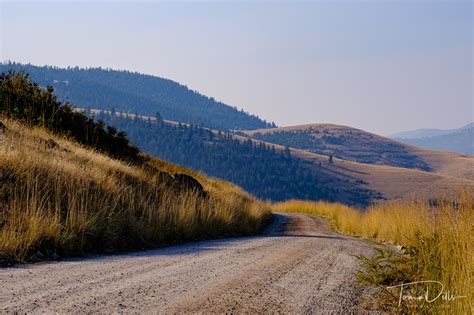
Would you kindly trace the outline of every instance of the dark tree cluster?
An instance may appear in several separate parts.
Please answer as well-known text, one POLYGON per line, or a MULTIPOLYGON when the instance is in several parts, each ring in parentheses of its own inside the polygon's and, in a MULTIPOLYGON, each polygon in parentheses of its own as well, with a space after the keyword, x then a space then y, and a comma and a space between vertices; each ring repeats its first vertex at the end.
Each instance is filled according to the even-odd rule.
POLYGON ((30 126, 41 126, 57 134, 61 134, 74 139, 80 143, 105 153, 115 158, 135 163, 141 162, 140 151, 135 146, 131 145, 124 132, 118 132, 114 126, 107 125, 102 121, 95 121, 81 112, 77 112, 69 103, 61 103, 53 93, 53 88, 49 86, 43 89, 29 79, 28 74, 10 71, 0 74, 0 113, 7 117, 18 119, 30 126))
POLYGON ((255 133, 252 137, 255 139, 282 145, 289 145, 293 147, 305 150, 309 150, 318 147, 324 147, 324 143, 318 139, 312 137, 309 132, 301 131, 292 131, 288 132, 282 131, 276 131, 278 132, 266 133, 263 134, 259 132, 255 133))
MULTIPOLYGON (((177 124, 173 125, 156 120, 138 118, 134 119, 103 113, 96 115, 96 119, 101 119, 126 131, 132 141, 144 151, 176 164, 180 164, 216 177, 233 182, 260 198, 269 199, 276 201, 297 198, 298 199, 339 201, 342 192, 337 183, 330 180, 316 171, 313 166, 305 165, 305 161, 291 155, 290 150, 278 151, 272 146, 250 140, 240 141, 228 132, 216 132, 194 125, 177 124)), ((353 197, 352 204, 363 204, 367 202, 367 195, 355 190, 349 192, 353 197)))
POLYGON ((0 71, 6 72, 10 69, 28 72, 33 80, 43 86, 53 85, 56 94, 60 100, 67 101, 84 107, 100 109, 109 109, 114 108, 118 111, 137 113, 153 116, 158 110, 165 119, 167 119, 200 125, 205 127, 222 130, 245 129, 257 129, 271 127, 275 127, 275 123, 269 123, 255 115, 217 101, 213 98, 201 94, 173 81, 153 76, 126 71, 116 71, 108 69, 96 68, 81 69, 77 67, 64 69, 56 67, 40 67, 15 63, 2 63, 0 67, 0 71))

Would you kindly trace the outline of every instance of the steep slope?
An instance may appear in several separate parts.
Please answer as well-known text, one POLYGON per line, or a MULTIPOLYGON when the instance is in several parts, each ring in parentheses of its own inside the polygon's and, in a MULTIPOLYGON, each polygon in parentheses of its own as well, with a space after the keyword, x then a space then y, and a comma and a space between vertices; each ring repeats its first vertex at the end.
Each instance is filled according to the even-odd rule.
POLYGON ((457 177, 469 180, 474 180, 474 157, 457 153, 429 150, 398 142, 381 136, 350 127, 328 124, 311 124, 307 125, 244 131, 241 134, 260 140, 281 144, 314 153, 366 164, 397 167, 402 168, 417 169, 422 171, 436 173, 451 177, 457 177))
POLYGON ((133 166, 87 149, 64 138, 56 136, 41 129, 31 129, 9 120, 0 117, 3 127, 0 132, 0 215, 0 262, 51 259, 63 256, 75 256, 91 253, 120 251, 155 247, 182 241, 255 233, 259 230, 269 213, 262 204, 236 186, 219 180, 208 178, 201 174, 149 157, 143 165, 133 166))
POLYGON ((86 149, 68 140, 58 137, 39 129, 28 129, 18 123, 1 118, 4 127, 0 132, 0 198, 2 202, 0 206, 0 265, 6 261, 41 260, 64 256, 76 256, 91 253, 120 251, 155 247, 182 241, 254 233, 259 230, 269 212, 255 199, 234 185, 210 178, 183 168, 149 157, 143 166, 132 166, 86 149), (202 193, 187 186, 191 180, 181 174, 186 174, 202 184, 205 198, 200 197, 202 193))
POLYGON ((11 69, 18 71, 25 71, 29 73, 32 79, 44 87, 51 85, 55 90, 55 94, 63 101, 67 101, 82 107, 105 109, 110 109, 114 108, 119 111, 132 112, 154 116, 158 113, 165 118, 223 130, 234 129, 253 129, 270 127, 270 124, 256 116, 217 101, 192 90, 185 86, 170 80, 148 75, 126 71, 116 71, 108 69, 96 68, 83 69, 77 68, 40 67, 15 63, 1 63, 0 72, 5 72, 11 69))
POLYGON ((157 159, 142 153, 130 144, 124 133, 91 119, 56 100, 51 90, 43 90, 22 75, 2 75, 0 77, 0 267, 15 261, 54 259, 63 256, 76 256, 91 253, 121 251, 148 248, 184 241, 254 233, 259 231, 269 217, 270 212, 267 206, 236 186, 157 159))

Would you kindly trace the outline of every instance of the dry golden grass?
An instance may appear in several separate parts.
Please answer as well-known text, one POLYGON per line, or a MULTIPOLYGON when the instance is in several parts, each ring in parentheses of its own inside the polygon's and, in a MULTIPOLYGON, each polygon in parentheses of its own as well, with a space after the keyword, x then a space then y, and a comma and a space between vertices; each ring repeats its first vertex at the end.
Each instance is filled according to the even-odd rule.
MULTIPOLYGON (((417 196, 422 196, 428 198, 434 198, 440 195, 448 194, 465 189, 470 190, 474 189, 474 179, 468 179, 445 175, 440 173, 432 172, 428 172, 412 169, 382 165, 367 164, 343 160, 334 158, 332 164, 328 164, 328 157, 301 150, 291 149, 291 154, 312 163, 316 167, 321 163, 324 169, 332 173, 342 181, 341 186, 345 179, 358 179, 368 184, 365 187, 371 190, 379 192, 388 200, 399 199, 410 200, 417 196)), ((468 167, 472 167, 474 158, 470 157, 468 167)))
POLYGON ((431 150, 409 145, 405 145, 408 151, 418 156, 429 165, 433 168, 434 172, 438 173, 466 179, 474 180, 474 156, 455 152, 431 150))
POLYGON ((151 158, 145 167, 132 166, 84 148, 66 139, 54 136, 41 129, 29 129, 11 120, 2 119, 8 130, 0 133, 0 259, 24 261, 32 257, 73 256, 97 252, 108 252, 148 248, 184 241, 253 233, 257 232, 268 219, 270 214, 269 206, 255 199, 236 186, 192 172, 184 168, 151 158), (187 173, 200 181, 209 197, 201 198, 194 192, 177 192, 160 182, 158 175, 161 170, 171 173, 187 173), (48 139, 54 140, 59 146, 50 149, 44 142, 48 139))
MULTIPOLYGON (((457 296, 467 296, 447 302, 440 299, 430 305, 430 311, 453 314, 462 314, 473 313, 474 306, 474 215, 472 191, 461 193, 452 198, 443 197, 441 203, 434 205, 412 201, 396 201, 383 204, 375 205, 363 213, 343 205, 321 202, 289 201, 273 205, 273 211, 294 212, 302 212, 320 216, 327 218, 329 223, 336 231, 377 241, 405 246, 407 250, 403 259, 397 260, 399 264, 392 267, 402 276, 392 278, 417 281, 424 280, 436 280, 444 284, 445 290, 457 296)), ((386 283, 386 277, 378 282, 387 285, 397 285, 400 283, 386 283)), ((419 311, 416 307, 421 306, 415 304, 412 310, 419 311)), ((373 268, 383 268, 379 265, 373 268)))

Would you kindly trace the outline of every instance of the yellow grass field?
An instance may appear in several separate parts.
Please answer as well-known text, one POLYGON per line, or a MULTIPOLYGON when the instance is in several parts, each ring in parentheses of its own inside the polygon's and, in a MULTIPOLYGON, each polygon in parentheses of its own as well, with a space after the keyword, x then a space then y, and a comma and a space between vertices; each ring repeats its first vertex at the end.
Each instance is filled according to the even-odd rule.
MULTIPOLYGON (((406 249, 401 257, 395 261, 393 268, 400 276, 392 278, 393 283, 387 283, 389 273, 385 274, 385 279, 372 280, 373 284, 398 285, 397 281, 414 281, 433 280, 441 282, 445 286, 444 293, 448 291, 455 296, 465 296, 451 301, 443 301, 439 299, 429 305, 431 311, 450 314, 466 314, 474 312, 474 221, 473 196, 472 191, 458 194, 453 198, 441 198, 437 204, 431 204, 412 201, 397 201, 375 205, 364 212, 359 211, 340 204, 334 204, 322 202, 291 201, 274 204, 272 210, 283 212, 302 212, 325 217, 334 230, 343 233, 381 242, 399 245, 403 245, 406 249)), ((374 272, 382 272, 383 265, 379 264, 372 267, 374 272)), ((419 311, 420 304, 415 304, 407 311, 419 311)), ((397 303, 396 297, 392 302, 397 303)))

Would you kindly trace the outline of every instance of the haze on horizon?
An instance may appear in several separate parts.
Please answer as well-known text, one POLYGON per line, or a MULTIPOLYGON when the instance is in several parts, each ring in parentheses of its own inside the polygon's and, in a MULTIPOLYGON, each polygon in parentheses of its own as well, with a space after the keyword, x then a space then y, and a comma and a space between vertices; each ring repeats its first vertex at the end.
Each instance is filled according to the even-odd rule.
POLYGON ((437 2, 433 1, 351 2, 347 1, 291 3, 286 1, 257 3, 221 1, 210 3, 167 3, 151 2, 129 3, 110 2, 50 3, 1 2, 1 59, 39 65, 76 66, 86 67, 97 66, 136 71, 171 79, 232 106, 236 106, 282 126, 299 124, 325 122, 347 125, 386 135, 400 131, 422 128, 457 128, 473 121, 473 5, 471 1, 437 2))

